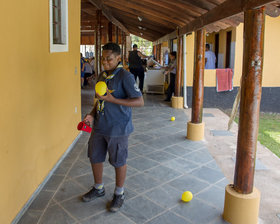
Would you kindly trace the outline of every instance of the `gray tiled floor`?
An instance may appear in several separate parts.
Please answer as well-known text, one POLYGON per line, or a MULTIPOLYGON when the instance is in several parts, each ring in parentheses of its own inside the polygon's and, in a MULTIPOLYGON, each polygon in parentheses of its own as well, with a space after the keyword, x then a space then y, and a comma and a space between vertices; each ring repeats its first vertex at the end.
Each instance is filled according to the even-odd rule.
MULTIPOLYGON (((84 132, 72 150, 58 168, 19 222, 21 224, 69 223, 78 224, 139 224, 143 223, 152 224, 199 224, 208 223, 213 224, 226 223, 221 219, 224 197, 224 187, 228 182, 207 149, 202 142, 193 142, 185 139, 187 118, 184 111, 172 109, 169 105, 162 103, 163 96, 149 95, 145 97, 145 107, 133 109, 133 119, 135 130, 129 140, 129 149, 127 179, 125 184, 126 194, 126 200, 120 212, 113 214, 107 212, 106 205, 111 199, 114 188, 115 172, 106 160, 104 168, 104 179, 106 192, 106 196, 85 204, 80 200, 80 196, 93 186, 93 179, 86 152, 89 135, 84 132), (181 203, 180 198, 182 193, 188 190, 195 196, 190 203, 181 203), (170 116, 176 116, 176 121, 170 121, 170 116)), ((92 90, 86 89, 82 91, 83 115, 92 109, 92 90)))

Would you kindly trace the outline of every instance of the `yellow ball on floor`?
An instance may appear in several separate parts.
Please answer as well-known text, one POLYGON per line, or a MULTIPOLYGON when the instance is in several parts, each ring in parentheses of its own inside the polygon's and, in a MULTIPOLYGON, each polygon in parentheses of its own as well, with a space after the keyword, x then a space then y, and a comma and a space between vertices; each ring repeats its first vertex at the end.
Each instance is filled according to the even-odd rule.
POLYGON ((175 121, 175 117, 171 117, 171 121, 175 121))
POLYGON ((95 88, 95 92, 99 94, 101 96, 105 95, 107 88, 107 86, 105 82, 104 81, 100 81, 96 83, 95 88))
POLYGON ((191 192, 189 191, 185 191, 182 195, 181 201, 182 200, 184 202, 188 202, 192 200, 193 196, 191 192))

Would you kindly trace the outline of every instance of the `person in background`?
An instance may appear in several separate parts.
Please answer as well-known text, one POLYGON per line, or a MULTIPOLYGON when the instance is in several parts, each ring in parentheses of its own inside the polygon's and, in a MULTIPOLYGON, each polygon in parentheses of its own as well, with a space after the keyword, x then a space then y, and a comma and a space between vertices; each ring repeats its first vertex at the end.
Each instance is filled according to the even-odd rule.
POLYGON ((133 46, 133 51, 130 52, 129 55, 128 59, 129 63, 129 68, 130 72, 134 75, 135 79, 136 82, 138 76, 139 80, 139 88, 143 94, 144 78, 144 72, 143 63, 141 59, 147 58, 149 57, 143 54, 139 51, 137 49, 138 47, 135 43, 133 46))
POLYGON ((91 81, 92 79, 93 81, 93 71, 91 66, 89 62, 88 61, 84 63, 84 86, 87 86, 91 81))
POLYGON ((100 73, 97 80, 106 82, 107 86, 107 94, 101 96, 96 93, 98 100, 90 113, 85 116, 84 122, 94 127, 88 143, 88 156, 91 163, 94 180, 94 186, 90 191, 82 196, 83 202, 88 202, 92 200, 105 195, 104 185, 102 176, 103 172, 103 165, 108 151, 109 157, 109 162, 115 169, 115 187, 113 199, 109 206, 109 211, 114 212, 118 211, 121 207, 124 201, 125 196, 124 191, 124 184, 126 176, 126 171, 127 167, 126 163, 128 150, 128 137, 133 132, 132 117, 132 107, 140 107, 144 105, 144 100, 132 74, 123 68, 120 64, 121 57, 119 44, 114 43, 107 43, 102 48, 102 56, 101 61, 104 67, 104 72, 100 73))
POLYGON ((85 58, 89 58, 89 53, 90 52, 86 51, 85 56, 85 58))
POLYGON ((90 65, 93 71, 95 71, 95 59, 96 58, 92 57, 90 59, 90 65))
POLYGON ((205 69, 215 69, 216 57, 214 53, 214 51, 213 53, 210 49, 210 45, 208 44, 206 44, 205 55, 205 69))
POLYGON ((85 59, 84 61, 83 55, 84 54, 80 53, 80 57, 81 71, 81 88, 84 88, 84 76, 85 64, 84 66, 85 62, 85 59))
POLYGON ((176 51, 174 51, 169 54, 170 60, 170 61, 169 65, 165 68, 167 70, 164 73, 164 75, 168 75, 166 74, 170 73, 170 82, 167 91, 167 95, 165 100, 164 101, 170 102, 171 100, 172 95, 175 91, 175 87, 176 73, 177 68, 176 51))
POLYGON ((90 60, 90 65, 92 69, 94 78, 95 79, 97 74, 95 72, 95 57, 91 57, 90 60))

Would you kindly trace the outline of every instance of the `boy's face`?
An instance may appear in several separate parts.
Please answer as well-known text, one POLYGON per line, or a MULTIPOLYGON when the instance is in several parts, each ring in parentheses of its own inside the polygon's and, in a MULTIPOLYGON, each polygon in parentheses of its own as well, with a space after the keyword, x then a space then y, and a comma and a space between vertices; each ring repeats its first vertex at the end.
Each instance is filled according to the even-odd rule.
POLYGON ((102 56, 101 61, 103 66, 106 71, 111 71, 115 69, 120 61, 121 57, 121 56, 111 52, 113 51, 111 50, 103 50, 102 52, 102 56))

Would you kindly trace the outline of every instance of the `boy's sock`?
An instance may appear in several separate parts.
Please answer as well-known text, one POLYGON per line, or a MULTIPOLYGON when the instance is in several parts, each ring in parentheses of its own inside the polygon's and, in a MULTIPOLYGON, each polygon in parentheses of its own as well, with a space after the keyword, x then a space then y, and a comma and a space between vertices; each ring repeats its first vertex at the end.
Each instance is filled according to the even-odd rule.
POLYGON ((96 184, 95 182, 94 187, 94 188, 100 190, 104 187, 104 183, 100 184, 96 184))
POLYGON ((124 192, 124 187, 120 187, 116 186, 115 189, 114 194, 117 195, 122 195, 124 192))

